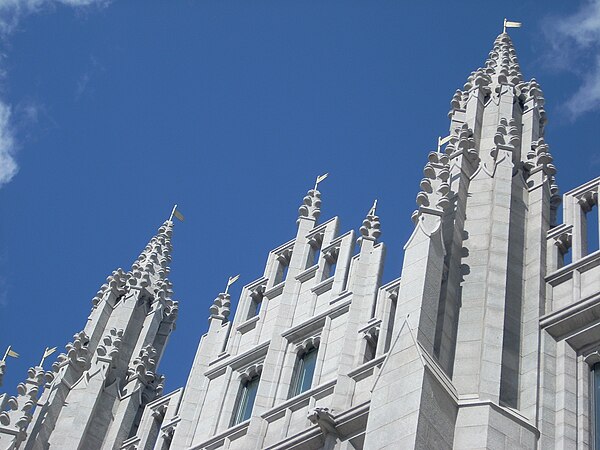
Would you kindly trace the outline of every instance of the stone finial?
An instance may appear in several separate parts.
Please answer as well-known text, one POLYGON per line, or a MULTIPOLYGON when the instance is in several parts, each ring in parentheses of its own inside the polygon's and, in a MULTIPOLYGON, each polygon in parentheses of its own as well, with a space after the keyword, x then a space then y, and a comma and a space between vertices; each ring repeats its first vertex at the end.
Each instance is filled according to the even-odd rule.
POLYGON ((450 188, 448 183, 448 179, 450 175, 449 164, 449 157, 445 154, 434 152, 430 152, 428 157, 429 161, 426 165, 423 172, 425 177, 421 181, 420 186, 422 190, 418 194, 416 200, 419 209, 414 212, 412 216, 414 223, 422 210, 426 209, 444 211, 449 205, 449 194, 450 188))
POLYGON ((494 83, 515 86, 522 82, 523 79, 514 47, 510 36, 506 33, 502 33, 496 39, 492 50, 485 64, 485 70, 491 77, 494 83))
POLYGON ((94 307, 98 305, 104 298, 109 291, 117 297, 119 297, 126 292, 126 287, 127 275, 120 267, 115 271, 113 271, 111 275, 106 278, 106 283, 102 285, 100 289, 92 300, 92 303, 94 307))
POLYGON ((127 281, 129 286, 147 287, 158 281, 166 279, 170 271, 169 264, 171 257, 172 246, 171 241, 173 226, 173 221, 166 221, 159 229, 157 234, 152 238, 144 250, 133 264, 127 281))
POLYGON ((318 220, 321 210, 320 211, 321 201, 321 193, 315 189, 311 189, 303 199, 303 203, 298 210, 299 214, 298 221, 302 218, 307 218, 311 219, 318 220))
POLYGON ((6 403, 9 409, 0 413, 0 424, 4 427, 12 430, 12 444, 4 448, 12 448, 16 449, 25 439, 27 435, 26 430, 32 418, 34 410, 38 400, 41 388, 47 381, 51 381, 53 377, 51 373, 46 373, 42 367, 39 366, 28 369, 28 377, 25 382, 21 383, 17 386, 17 396, 10 397, 6 403))
POLYGON ((3 379, 5 372, 6 368, 6 364, 5 361, 0 360, 0 385, 1 387, 3 383, 3 379))
POLYGON ((370 209, 359 230, 361 234, 361 239, 365 239, 375 241, 380 237, 381 233, 381 229, 380 220, 376 213, 377 200, 375 200, 373 205, 371 209, 370 209))
POLYGON ((231 306, 230 295, 227 293, 220 293, 214 301, 212 306, 209 308, 210 314, 210 319, 217 319, 226 322, 229 316, 230 312, 230 304, 231 306))
POLYGON ((518 85, 516 90, 520 101, 523 104, 524 112, 528 111, 532 108, 537 108, 539 115, 540 134, 543 134, 545 124, 547 123, 547 115, 544 107, 545 103, 545 99, 543 93, 539 84, 535 78, 533 78, 528 82, 524 82, 518 85))
POLYGON ((52 366, 52 370, 57 373, 64 365, 69 363, 80 370, 84 370, 88 365, 90 361, 90 356, 88 348, 89 342, 89 338, 83 330, 73 336, 73 342, 68 343, 66 346, 66 353, 62 353, 57 357, 57 361, 52 366))
POLYGON ((133 361, 127 372, 128 380, 130 380, 136 377, 144 384, 148 384, 155 380, 156 376, 154 372, 156 365, 156 359, 157 353, 155 348, 151 345, 147 345, 141 349, 137 357, 133 361))
POLYGON ((514 48, 511 40, 508 34, 502 33, 497 37, 485 63, 484 67, 478 69, 472 72, 461 90, 456 91, 451 101, 451 108, 447 116, 452 117, 457 110, 464 110, 471 91, 477 89, 481 89, 486 95, 498 92, 501 85, 516 87, 521 84, 523 79, 514 48))

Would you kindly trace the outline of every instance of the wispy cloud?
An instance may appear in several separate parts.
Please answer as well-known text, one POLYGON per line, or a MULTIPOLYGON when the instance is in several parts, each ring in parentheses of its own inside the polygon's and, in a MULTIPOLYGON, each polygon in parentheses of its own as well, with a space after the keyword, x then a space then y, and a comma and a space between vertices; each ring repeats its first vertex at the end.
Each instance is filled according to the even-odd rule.
POLYGON ((61 5, 78 8, 87 7, 101 7, 108 4, 111 0, 0 0, 0 33, 6 35, 12 33, 17 27, 22 18, 28 15, 36 13, 45 9, 54 7, 61 5))
MULTIPOLYGON (((21 20, 26 16, 61 5, 76 8, 80 10, 88 8, 106 6, 111 0, 0 0, 0 40, 1 44, 0 51, 0 89, 7 75, 5 67, 6 51, 9 41, 10 35, 16 31, 21 20)), ((12 180, 18 171, 18 165, 15 157, 18 147, 12 107, 4 98, 0 97, 0 188, 12 180)), ((37 115, 37 110, 31 108, 24 112, 26 119, 36 119, 30 115, 37 115)))
POLYGON ((573 120, 585 113, 600 109, 600 0, 587 0, 577 11, 570 15, 550 18, 545 25, 546 35, 551 45, 551 50, 547 61, 554 69, 570 71, 582 81, 566 102, 565 106, 568 113, 573 120))
POLYGON ((100 72, 104 72, 105 68, 99 61, 95 56, 90 56, 89 63, 80 77, 77 83, 75 94, 76 99, 80 99, 89 88, 91 80, 96 77, 100 72))

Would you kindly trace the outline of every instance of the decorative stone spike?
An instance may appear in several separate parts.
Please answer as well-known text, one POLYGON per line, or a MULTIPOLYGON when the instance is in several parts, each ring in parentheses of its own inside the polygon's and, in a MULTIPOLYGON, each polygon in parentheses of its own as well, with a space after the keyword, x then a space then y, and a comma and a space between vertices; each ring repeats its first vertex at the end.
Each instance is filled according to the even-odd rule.
MULTIPOLYGON (((46 373, 42 367, 33 367, 28 370, 28 377, 24 383, 20 383, 17 387, 17 396, 10 398, 7 402, 9 409, 0 413, 0 424, 4 427, 12 430, 12 442, 6 442, 7 446, 4 441, 1 442, 2 448, 12 448, 17 449, 27 436, 26 430, 32 418, 34 408, 37 403, 41 388, 46 381, 50 381, 54 378, 51 373, 46 373)), ((0 437, 2 439, 11 439, 5 434, 0 437)))
POLYGON ((310 218, 316 220, 320 217, 321 193, 317 190, 311 188, 303 199, 303 203, 298 210, 299 214, 299 219, 303 217, 310 218))
MULTIPOLYGON (((462 90, 457 90, 452 99, 451 104, 451 108, 448 115, 451 118, 457 110, 463 110, 469 97, 469 93, 475 89, 480 89, 486 94, 499 93, 501 84, 517 88, 518 92, 522 92, 523 79, 514 48, 511 40, 508 34, 502 33, 496 38, 493 48, 489 54, 484 66, 471 73, 464 85, 462 90)), ((532 95, 538 95, 538 91, 541 99, 541 91, 536 82, 533 86, 533 91, 532 95)))
POLYGON ((225 293, 220 293, 214 301, 212 305, 209 310, 210 312, 210 319, 218 319, 224 322, 227 321, 228 317, 230 313, 230 307, 231 303, 230 299, 230 295, 225 293))
POLYGON ((381 229, 380 220, 376 213, 375 209, 376 205, 376 200, 373 206, 368 213, 366 217, 363 221, 362 225, 359 230, 361 234, 361 240, 364 239, 375 241, 379 238, 381 234, 381 229))
POLYGON ((173 221, 166 221, 159 229, 157 234, 153 237, 140 255, 132 265, 131 271, 127 274, 127 285, 132 286, 146 288, 165 279, 168 275, 170 271, 168 264, 171 260, 171 256, 172 246, 171 241, 173 226, 173 221))
POLYGON ((106 283, 102 285, 100 289, 92 300, 93 307, 97 305, 103 300, 106 293, 111 292, 118 297, 122 295, 126 292, 126 288, 127 274, 120 268, 119 268, 111 274, 106 280, 106 283))
POLYGON ((525 165, 531 172, 537 168, 543 169, 547 175, 551 177, 551 184, 555 184, 555 180, 556 168, 553 163, 553 158, 549 151, 549 147, 541 137, 539 140, 532 142, 531 148, 526 157, 525 165))
POLYGON ((522 76, 516 53, 509 35, 505 33, 501 33, 495 40, 493 49, 490 53, 485 65, 486 71, 491 77, 494 84, 507 84, 513 86, 517 86, 522 80, 522 76))
POLYGON ((66 352, 59 355, 56 362, 52 366, 53 371, 58 372, 62 366, 70 363, 78 369, 82 370, 86 369, 90 361, 90 355, 88 350, 89 338, 83 330, 73 336, 73 342, 68 343, 66 346, 66 352))
POLYGON ((421 184, 422 191, 418 193, 416 200, 419 209, 414 212, 412 217, 415 222, 422 208, 436 209, 443 212, 449 205, 449 189, 448 179, 450 175, 449 162, 449 158, 446 154, 434 152, 430 152, 428 157, 429 161, 426 165, 424 171, 425 178, 421 180, 421 184))
POLYGON ((155 358, 157 354, 156 350, 152 345, 148 345, 141 349, 138 356, 134 359, 132 364, 128 369, 127 376, 129 381, 136 377, 145 385, 146 385, 154 381, 156 377, 154 370, 156 366, 156 362, 155 358))

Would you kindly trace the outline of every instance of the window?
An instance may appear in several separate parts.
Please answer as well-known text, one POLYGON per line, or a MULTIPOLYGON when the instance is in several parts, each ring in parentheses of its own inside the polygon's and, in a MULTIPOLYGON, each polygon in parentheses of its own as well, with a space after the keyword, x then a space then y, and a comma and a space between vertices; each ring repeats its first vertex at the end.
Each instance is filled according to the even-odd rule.
POLYGON ((278 284, 286 280, 290 262, 292 254, 292 249, 288 249, 277 255, 276 259, 278 263, 277 267, 277 271, 275 277, 275 283, 273 284, 278 284))
POLYGON ((317 353, 317 348, 313 347, 299 354, 294 372, 290 393, 290 398, 308 390, 311 388, 316 365, 317 353))
POLYGON ((241 388, 237 399, 231 426, 238 424, 250 418, 256 396, 260 378, 261 377, 257 375, 242 382, 241 388))
POLYGON ((363 362, 365 363, 375 358, 376 354, 377 345, 378 339, 377 335, 370 336, 372 335, 368 335, 364 337, 366 338, 365 352, 363 362))
POLYGON ((592 417, 593 423, 592 430, 594 438, 594 444, 593 449, 600 449, 600 363, 597 363, 592 366, 592 387, 593 391, 591 397, 592 405, 592 417))
POLYGON ((249 319, 253 317, 258 316, 260 311, 264 295, 265 286, 261 286, 251 292, 250 295, 251 300, 248 312, 247 319, 249 319))
POLYGON ((334 247, 325 253, 324 256, 326 263, 326 265, 324 273, 324 277, 327 278, 334 276, 336 268, 339 252, 339 247, 334 247))

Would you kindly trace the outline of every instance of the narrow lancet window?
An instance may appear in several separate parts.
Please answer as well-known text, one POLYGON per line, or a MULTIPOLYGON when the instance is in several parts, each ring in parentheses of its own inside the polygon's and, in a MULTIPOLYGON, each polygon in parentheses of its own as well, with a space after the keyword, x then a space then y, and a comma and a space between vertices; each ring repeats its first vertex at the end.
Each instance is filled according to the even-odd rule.
POLYGON ((591 396, 592 406, 592 418, 593 422, 592 429, 593 435, 594 449, 600 449, 600 363, 596 363, 592 368, 592 389, 593 391, 591 396))
POLYGON ((253 407, 257 392, 260 377, 257 375, 250 379, 243 381, 238 396, 231 425, 235 425, 247 420, 251 417, 253 407))
POLYGON ((310 389, 311 388, 315 370, 317 357, 317 349, 313 347, 298 356, 290 393, 290 397, 293 397, 310 389))

